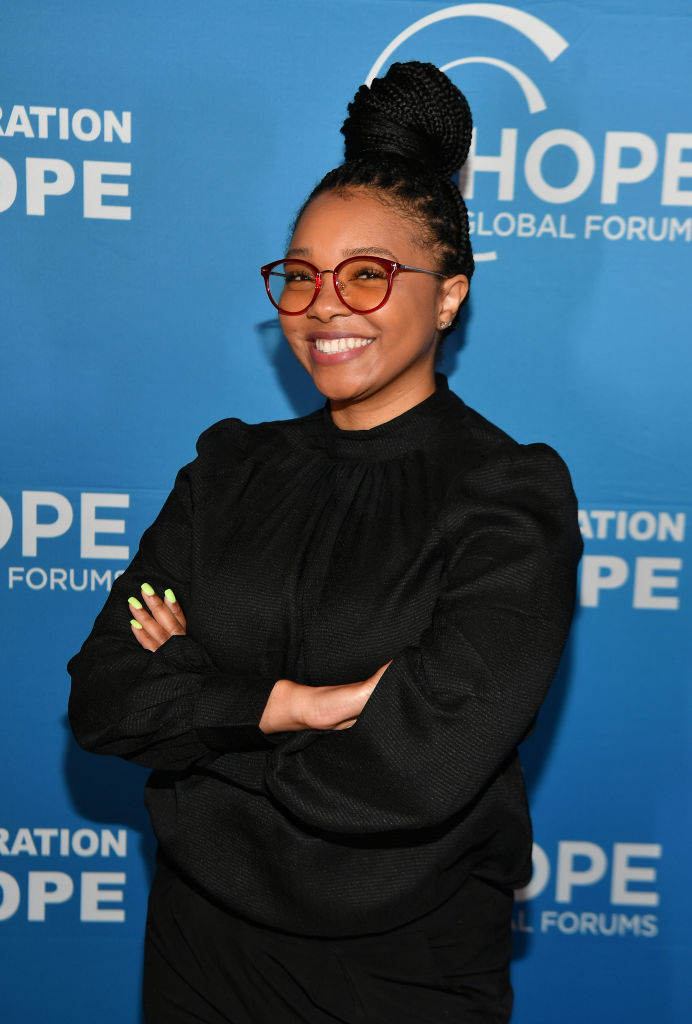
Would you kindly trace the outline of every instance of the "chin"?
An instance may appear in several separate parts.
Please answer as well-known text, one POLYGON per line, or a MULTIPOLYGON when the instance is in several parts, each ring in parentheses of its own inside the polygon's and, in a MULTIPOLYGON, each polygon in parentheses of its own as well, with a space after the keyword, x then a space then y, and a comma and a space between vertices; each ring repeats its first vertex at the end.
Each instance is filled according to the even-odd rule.
POLYGON ((356 379, 334 371, 336 368, 321 368, 317 371, 313 368, 311 374, 313 382, 323 396, 331 401, 343 402, 348 401, 356 401, 365 396, 369 390, 368 381, 356 379))

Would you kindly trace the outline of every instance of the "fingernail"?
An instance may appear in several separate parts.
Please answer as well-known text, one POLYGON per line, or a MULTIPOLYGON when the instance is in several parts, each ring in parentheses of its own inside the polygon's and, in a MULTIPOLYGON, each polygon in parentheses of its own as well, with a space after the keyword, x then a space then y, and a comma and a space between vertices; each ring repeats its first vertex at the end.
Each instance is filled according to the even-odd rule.
POLYGON ((149 583, 145 583, 140 587, 143 593, 148 596, 154 596, 155 592, 153 588, 149 583))
POLYGON ((142 605, 140 601, 132 596, 128 598, 128 604, 134 608, 138 610, 142 610, 142 605))
POLYGON ((143 628, 141 623, 134 619, 130 619, 130 623, 132 627, 138 630, 140 630, 143 628))
POLYGON ((170 588, 165 590, 164 595, 170 604, 176 603, 175 593, 170 588))

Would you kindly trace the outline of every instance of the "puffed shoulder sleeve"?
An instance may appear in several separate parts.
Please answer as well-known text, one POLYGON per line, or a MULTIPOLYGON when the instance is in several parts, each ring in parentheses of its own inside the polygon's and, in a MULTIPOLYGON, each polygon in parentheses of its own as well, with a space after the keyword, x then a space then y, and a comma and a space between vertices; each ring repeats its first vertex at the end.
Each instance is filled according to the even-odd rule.
POLYGON ((268 745, 257 725, 275 680, 238 678, 218 671, 194 636, 173 636, 154 653, 144 650, 133 636, 129 625, 128 596, 137 596, 144 581, 150 583, 159 595, 171 587, 184 611, 190 607, 193 531, 199 482, 223 439, 218 425, 200 436, 197 460, 181 470, 159 516, 142 537, 137 554, 122 576, 115 581, 109 596, 81 650, 67 665, 72 678, 69 706, 70 725, 79 744, 89 751, 122 756, 151 768, 176 771, 217 757, 221 751, 262 749, 268 745))
POLYGON ((271 756, 267 783, 273 797, 309 825, 338 833, 361 833, 423 828, 441 823, 470 805, 495 777, 530 729, 559 663, 573 612, 577 566, 582 548, 574 494, 567 469, 553 450, 542 444, 507 449, 457 479, 444 509, 440 527, 448 543, 446 579, 432 615, 416 643, 396 653, 354 727, 278 748, 271 756))

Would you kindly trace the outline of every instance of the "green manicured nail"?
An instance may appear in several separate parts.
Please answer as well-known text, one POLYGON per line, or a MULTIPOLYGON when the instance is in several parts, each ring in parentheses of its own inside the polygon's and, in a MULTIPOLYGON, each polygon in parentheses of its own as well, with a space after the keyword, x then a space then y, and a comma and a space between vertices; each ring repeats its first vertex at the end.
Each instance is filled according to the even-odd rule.
POLYGON ((138 610, 142 610, 142 605, 140 601, 132 596, 128 598, 128 604, 134 608, 138 610))
POLYGON ((171 603, 176 603, 175 593, 170 588, 165 590, 164 595, 167 600, 171 603))
POLYGON ((153 588, 149 583, 145 583, 140 587, 143 593, 148 596, 154 596, 155 592, 153 588))
POLYGON ((134 619, 130 619, 130 623, 132 627, 138 630, 140 630, 143 628, 141 623, 134 619))

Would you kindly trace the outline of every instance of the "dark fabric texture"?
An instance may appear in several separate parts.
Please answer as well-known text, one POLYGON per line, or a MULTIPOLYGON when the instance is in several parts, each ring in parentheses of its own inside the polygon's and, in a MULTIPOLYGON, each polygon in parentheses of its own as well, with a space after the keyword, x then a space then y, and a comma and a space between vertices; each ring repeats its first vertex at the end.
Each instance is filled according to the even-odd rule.
POLYGON ((154 769, 145 797, 164 857, 220 905, 251 921, 302 935, 359 935, 395 928, 443 903, 471 873, 505 889, 525 884, 530 874, 531 828, 516 747, 531 727, 560 659, 570 623, 581 544, 569 474, 556 453, 544 444, 521 446, 464 404, 439 377, 436 393, 410 411, 370 431, 340 431, 326 408, 299 420, 252 425, 226 419, 201 435, 197 459, 181 471, 172 492, 126 573, 117 580, 88 640, 68 665, 73 678, 69 715, 77 740, 86 749, 125 757, 154 769), (393 658, 354 727, 340 731, 310 731, 265 737, 256 725, 277 677, 314 685, 341 684, 365 678, 393 658), (160 593, 171 586, 188 618, 188 636, 172 638, 152 655, 131 636, 127 600, 146 580, 160 593))
POLYGON ((143 1002, 147 1024, 338 1024, 505 1024, 510 1019, 513 997, 509 976, 512 895, 470 877, 457 895, 436 911, 392 932, 359 938, 321 939, 294 936, 252 925, 216 907, 162 863, 155 877, 149 902, 145 948, 143 1002))

